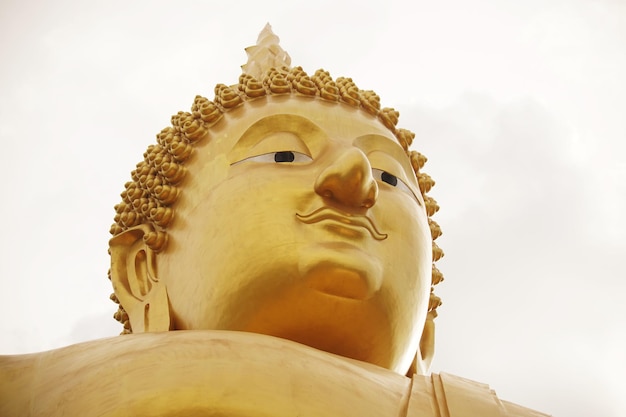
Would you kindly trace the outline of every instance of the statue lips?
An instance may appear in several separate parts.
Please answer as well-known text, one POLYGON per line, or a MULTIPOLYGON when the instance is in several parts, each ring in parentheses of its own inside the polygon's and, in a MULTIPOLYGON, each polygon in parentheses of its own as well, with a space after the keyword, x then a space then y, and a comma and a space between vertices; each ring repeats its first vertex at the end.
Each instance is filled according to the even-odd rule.
POLYGON ((306 224, 312 224, 328 220, 337 222, 343 225, 366 229, 374 239, 381 241, 386 239, 389 236, 380 232, 371 218, 365 215, 346 213, 327 206, 323 206, 306 215, 296 214, 297 219, 306 224))
MULTIPOLYGON (((372 297, 381 287, 383 271, 379 261, 370 256, 356 245, 356 241, 335 241, 322 243, 323 250, 307 252, 306 256, 300 257, 300 273, 305 277, 309 287, 323 293, 346 299, 363 301, 372 297)), ((370 234, 377 241, 383 241, 389 236, 380 232, 371 218, 364 215, 346 213, 331 207, 325 206, 304 215, 296 213, 297 219, 305 224, 326 223, 332 231, 356 240, 360 240, 370 234)))

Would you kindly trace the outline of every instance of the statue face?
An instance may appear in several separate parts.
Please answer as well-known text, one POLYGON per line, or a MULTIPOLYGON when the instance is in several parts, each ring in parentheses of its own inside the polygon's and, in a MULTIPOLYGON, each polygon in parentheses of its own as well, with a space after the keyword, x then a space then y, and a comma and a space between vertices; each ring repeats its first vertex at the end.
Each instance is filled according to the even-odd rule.
POLYGON ((376 118, 347 106, 303 98, 271 97, 269 101, 253 102, 228 113, 212 131, 211 138, 199 145, 190 161, 182 195, 176 205, 176 220, 168 230, 170 240, 167 249, 156 257, 156 274, 167 288, 173 325, 177 329, 219 329, 255 332, 285 338, 337 354, 373 363, 404 373, 415 355, 426 316, 430 284, 431 239, 423 202, 409 160, 395 138, 376 118))

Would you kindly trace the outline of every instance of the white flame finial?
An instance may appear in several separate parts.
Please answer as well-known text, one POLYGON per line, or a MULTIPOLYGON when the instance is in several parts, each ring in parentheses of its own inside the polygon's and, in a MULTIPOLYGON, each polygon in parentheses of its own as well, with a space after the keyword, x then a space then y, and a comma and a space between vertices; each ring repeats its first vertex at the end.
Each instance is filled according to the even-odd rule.
POLYGON ((291 63, 291 59, 287 52, 283 50, 279 43, 279 37, 274 34, 269 23, 267 23, 259 35, 257 40, 257 44, 246 48, 245 50, 248 56, 248 62, 241 67, 244 74, 248 74, 260 80, 268 69, 275 67, 290 67, 291 63))

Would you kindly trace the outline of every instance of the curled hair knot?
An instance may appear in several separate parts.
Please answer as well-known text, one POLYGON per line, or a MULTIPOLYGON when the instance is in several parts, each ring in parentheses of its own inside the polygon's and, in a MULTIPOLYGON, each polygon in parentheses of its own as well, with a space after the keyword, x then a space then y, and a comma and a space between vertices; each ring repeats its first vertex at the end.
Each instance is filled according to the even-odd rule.
POLYGON ((427 214, 429 217, 434 215, 439 209, 440 208, 436 201, 432 197, 425 195, 424 198, 427 214))
POLYGON ((428 311, 430 312, 435 310, 442 304, 441 299, 432 292, 430 293, 428 311))
POLYGON ((161 231, 152 231, 144 235, 143 239, 147 246, 154 251, 158 253, 165 247, 167 242, 168 238, 166 233, 161 231))
POLYGON ((436 285, 443 281, 444 279, 443 275, 435 265, 433 263, 431 273, 432 281, 432 285, 436 285))
POLYGON ((360 98, 361 96, 361 105, 366 111, 372 115, 376 116, 380 109, 380 98, 375 92, 370 90, 361 91, 360 98))
POLYGON ((397 125, 399 118, 399 112, 392 108, 384 107, 379 113, 379 118, 386 127, 395 133, 395 126, 397 125))
POLYGON ((266 95, 266 92, 262 82, 261 82, 252 76, 248 74, 242 74, 239 79, 239 90, 244 94, 251 99, 261 97, 266 95))
POLYGON ((428 221, 429 227, 431 234, 432 239, 435 240, 441 236, 442 232, 440 227, 437 222, 429 218, 428 221))
POLYGON ((197 95, 194 100, 192 107, 192 112, 196 117, 196 115, 206 123, 208 127, 214 124, 222 117, 222 113, 218 106, 213 102, 202 96, 197 95))
POLYGON ((188 140, 190 142, 194 142, 202 138, 207 134, 208 130, 204 123, 200 118, 196 118, 190 113, 184 112, 180 112, 179 115, 180 116, 181 130, 183 134, 188 140))
POLYGON ((435 262, 441 259, 444 255, 444 253, 442 249, 434 242, 432 244, 432 256, 433 262, 435 262))
MULTIPOLYGON (((412 143, 415 136, 415 133, 412 132, 406 129, 401 128, 397 130, 395 135, 398 140, 402 146, 407 152, 412 143)), ((422 167, 418 167, 418 169, 420 168, 422 167)))
POLYGON ((428 193, 435 184, 435 181, 427 174, 423 173, 419 173, 418 178, 418 183, 420 190, 422 194, 428 193))
POLYGON ((357 107, 360 105, 360 95, 358 87, 354 83, 351 78, 339 77, 336 81, 337 86, 339 90, 339 94, 342 101, 352 106, 357 107))
POLYGON ((225 109, 231 109, 236 107, 243 102, 241 98, 236 91, 229 87, 223 84, 218 84, 215 88, 215 103, 219 106, 221 106, 225 109))
POLYGON ((413 169, 417 172, 421 170, 427 161, 426 157, 420 153, 416 151, 411 151, 410 154, 411 166, 412 164, 413 169))

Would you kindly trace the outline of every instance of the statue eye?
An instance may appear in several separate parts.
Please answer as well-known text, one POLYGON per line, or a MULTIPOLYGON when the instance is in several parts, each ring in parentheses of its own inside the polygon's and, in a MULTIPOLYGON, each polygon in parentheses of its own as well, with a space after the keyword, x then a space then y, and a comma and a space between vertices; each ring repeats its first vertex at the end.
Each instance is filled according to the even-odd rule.
POLYGON ((393 186, 397 186, 398 181, 397 177, 385 171, 384 170, 381 174, 381 180, 393 186))
POLYGON ((278 163, 287 162, 293 162, 295 159, 295 153, 291 151, 280 151, 282 152, 278 152, 274 153, 274 161, 278 163))
POLYGON ((405 192, 415 199, 421 207, 420 200, 407 184, 403 180, 392 174, 386 171, 379 169, 373 168, 372 171, 374 177, 377 181, 381 181, 393 187, 395 187, 405 192))
POLYGON ((403 188, 401 186, 407 187, 399 178, 389 172, 374 168, 372 171, 374 177, 377 181, 381 181, 390 185, 390 186, 403 188))
POLYGON ((239 162, 248 162, 248 161, 264 163, 304 163, 311 162, 312 158, 304 153, 293 151, 279 151, 277 152, 272 152, 250 157, 245 159, 239 162))

